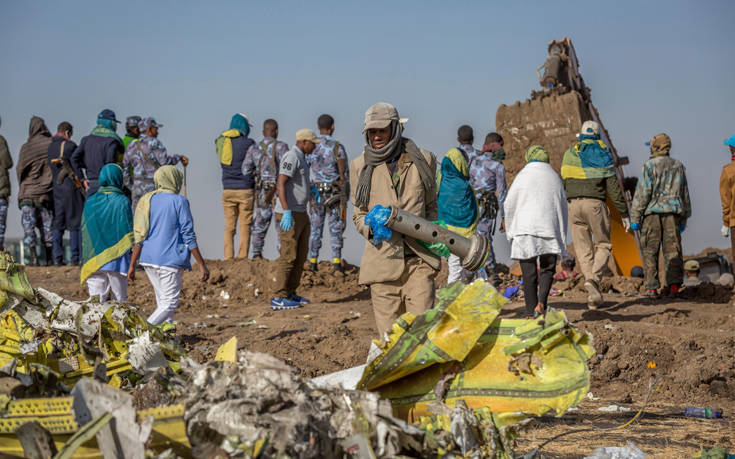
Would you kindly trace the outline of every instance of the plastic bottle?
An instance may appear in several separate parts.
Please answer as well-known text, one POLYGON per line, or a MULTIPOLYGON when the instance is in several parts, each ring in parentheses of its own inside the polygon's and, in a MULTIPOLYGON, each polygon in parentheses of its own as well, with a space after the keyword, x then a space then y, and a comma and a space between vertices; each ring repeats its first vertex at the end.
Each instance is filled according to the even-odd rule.
POLYGON ((700 408, 691 406, 687 406, 684 410, 684 415, 689 417, 706 418, 722 418, 722 412, 717 410, 706 408, 700 408))

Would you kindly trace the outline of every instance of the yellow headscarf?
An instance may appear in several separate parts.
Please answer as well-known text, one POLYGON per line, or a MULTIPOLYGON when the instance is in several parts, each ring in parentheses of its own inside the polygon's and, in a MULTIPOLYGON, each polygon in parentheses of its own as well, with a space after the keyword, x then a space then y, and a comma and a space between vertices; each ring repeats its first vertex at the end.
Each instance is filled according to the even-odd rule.
POLYGON ((150 205, 152 197, 156 194, 161 193, 169 193, 178 194, 181 189, 183 181, 183 174, 174 166, 170 165, 166 165, 159 168, 155 173, 153 178, 156 189, 146 194, 139 200, 135 211, 133 228, 135 241, 136 244, 140 243, 147 238, 150 225, 150 205))

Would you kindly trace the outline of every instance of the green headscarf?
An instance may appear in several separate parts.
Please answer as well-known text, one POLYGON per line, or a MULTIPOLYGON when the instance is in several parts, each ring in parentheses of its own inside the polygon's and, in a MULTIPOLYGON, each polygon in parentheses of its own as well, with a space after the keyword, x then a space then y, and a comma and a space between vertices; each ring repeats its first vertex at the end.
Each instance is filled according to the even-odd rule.
POLYGON ((150 225, 150 205, 152 197, 156 194, 161 193, 169 193, 178 194, 181 189, 183 181, 183 174, 174 165, 166 165, 159 168, 155 173, 153 178, 156 189, 144 195, 138 202, 134 217, 134 236, 136 244, 140 243, 147 238, 150 225))
POLYGON ((90 196, 84 204, 81 227, 82 239, 82 264, 80 279, 82 283, 92 274, 109 262, 122 256, 129 251, 133 244, 133 218, 130 206, 130 201, 123 193, 123 175, 121 167, 116 164, 107 164, 100 170, 99 181, 101 186, 98 191, 90 196))
POLYGON ((525 158, 527 163, 534 162, 540 162, 549 163, 549 155, 547 151, 543 147, 539 145, 531 145, 527 150, 525 154, 525 158))

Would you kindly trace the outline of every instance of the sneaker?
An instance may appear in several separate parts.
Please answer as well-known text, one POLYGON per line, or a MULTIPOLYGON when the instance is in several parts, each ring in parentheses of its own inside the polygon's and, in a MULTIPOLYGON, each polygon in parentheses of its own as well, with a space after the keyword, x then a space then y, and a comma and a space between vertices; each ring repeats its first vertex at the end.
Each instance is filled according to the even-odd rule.
POLYGON ((658 290, 656 289, 648 289, 645 294, 645 297, 650 300, 654 300, 659 298, 658 290))
POLYGON ((595 281, 591 280, 585 280, 584 287, 588 294, 588 309, 595 309, 602 304, 603 300, 602 295, 595 281))
POLYGON ((277 298, 271 298, 270 306, 273 311, 282 310, 295 309, 301 307, 301 303, 299 302, 293 301, 283 297, 277 298))
POLYGON ((301 305, 310 303, 310 300, 306 298, 300 296, 294 293, 290 294, 287 298, 287 300, 301 304, 301 305))

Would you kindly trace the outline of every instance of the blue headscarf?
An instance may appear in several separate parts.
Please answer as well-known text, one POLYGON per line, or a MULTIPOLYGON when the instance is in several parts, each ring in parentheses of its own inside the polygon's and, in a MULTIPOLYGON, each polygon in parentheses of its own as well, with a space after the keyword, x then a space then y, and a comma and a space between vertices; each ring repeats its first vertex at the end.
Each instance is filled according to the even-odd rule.
POLYGON ((579 153, 583 168, 596 168, 600 169, 611 168, 614 164, 612 154, 605 147, 604 143, 600 142, 600 135, 593 135, 579 134, 579 141, 575 147, 575 152, 579 153))
POLYGON ((239 113, 232 116, 230 125, 230 129, 235 129, 239 131, 246 137, 249 135, 250 130, 250 126, 247 117, 244 115, 239 113))
POLYGON ((443 159, 441 167, 441 178, 438 197, 438 206, 439 220, 452 227, 463 228, 473 227, 476 222, 478 214, 474 193, 469 183, 469 166, 463 154, 457 149, 453 147, 443 159))

